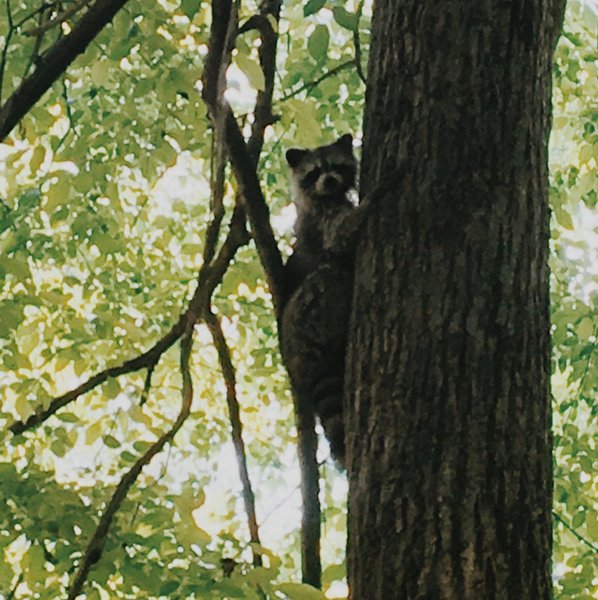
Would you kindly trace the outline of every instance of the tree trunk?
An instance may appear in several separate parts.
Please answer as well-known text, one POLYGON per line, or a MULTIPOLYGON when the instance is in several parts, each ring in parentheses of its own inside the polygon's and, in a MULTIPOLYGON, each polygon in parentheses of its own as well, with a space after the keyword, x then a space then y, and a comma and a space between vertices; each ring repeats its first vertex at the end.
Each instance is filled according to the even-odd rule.
POLYGON ((479 1, 379 0, 375 3, 366 101, 361 197, 382 180, 392 180, 396 193, 384 195, 362 232, 358 254, 345 390, 349 492, 348 577, 352 600, 446 599, 465 600, 537 600, 551 598, 551 434, 548 266, 549 216, 547 170, 547 145, 550 121, 551 58, 564 7, 562 0, 479 1))

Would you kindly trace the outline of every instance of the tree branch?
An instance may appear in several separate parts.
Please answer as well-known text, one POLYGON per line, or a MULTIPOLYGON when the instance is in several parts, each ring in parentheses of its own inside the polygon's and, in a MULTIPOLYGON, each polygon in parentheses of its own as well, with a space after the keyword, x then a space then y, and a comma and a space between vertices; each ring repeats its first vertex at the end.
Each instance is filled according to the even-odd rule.
POLYGON ((3 89, 4 75, 8 50, 11 39, 16 27, 13 21, 10 0, 5 0, 8 25, 8 31, 5 37, 4 44, 0 58, 0 102, 3 95, 3 89))
POLYGON ((229 106, 226 106, 226 133, 225 138, 232 169, 240 189, 244 208, 251 226, 251 230, 266 277, 272 297, 276 316, 279 317, 287 296, 286 277, 282 258, 270 224, 270 215, 249 150, 238 125, 229 106))
POLYGON ((310 82, 305 83, 298 88, 284 95, 277 100, 277 103, 282 103, 296 96, 302 92, 307 90, 308 92, 327 79, 335 75, 349 67, 355 66, 357 61, 353 58, 337 65, 324 73, 316 79, 310 82))
POLYGON ((111 21, 118 11, 126 4, 127 0, 97 0, 79 20, 68 35, 60 39, 37 59, 35 71, 25 79, 21 83, 17 89, 7 100, 0 110, 0 142, 4 140, 20 120, 33 106, 74 60, 77 56, 83 52, 102 29, 111 21))
POLYGON ((193 323, 189 322, 181 340, 180 362, 182 377, 182 396, 181 407, 178 417, 170 429, 166 432, 140 457, 129 471, 123 476, 99 521, 97 528, 88 544, 84 555, 70 587, 68 599, 73 600, 80 594, 92 566, 101 558, 112 521, 117 511, 142 470, 165 445, 172 440, 190 414, 193 391, 189 367, 189 360, 192 344, 193 323))
POLYGON ((34 36, 36 37, 44 33, 55 26, 67 20, 81 10, 85 6, 87 5, 89 0, 79 0, 53 18, 43 23, 38 24, 38 26, 23 32, 24 35, 29 36, 34 36))
POLYGON ((359 33, 359 23, 361 19, 364 4, 364 0, 360 0, 356 11, 357 23, 355 30, 353 32, 353 39, 355 51, 355 64, 357 72, 362 82, 366 85, 366 76, 363 70, 362 63, 362 58, 361 45, 359 33))
MULTIPOLYGON (((267 17, 269 13, 278 21, 281 4, 279 0, 265 0, 260 7, 260 19, 254 19, 254 23, 258 23, 261 34, 261 44, 259 50, 260 63, 265 79, 264 91, 258 91, 251 136, 247 144, 229 105, 224 98, 223 92, 222 65, 229 65, 232 46, 227 41, 227 33, 237 28, 237 17, 236 6, 229 0, 212 4, 212 30, 203 81, 204 97, 215 128, 220 127, 224 119, 225 133, 224 137, 232 169, 240 190, 240 198, 249 220, 259 256, 265 272, 278 320, 288 296, 288 287, 281 255, 270 224, 269 211, 257 176, 257 166, 265 129, 272 121, 272 99, 274 84, 277 34, 267 17)), ((303 581, 319 587, 321 583, 319 477, 316 455, 317 445, 314 415, 300 415, 295 401, 303 502, 302 541, 302 561, 303 581)))
POLYGON ((168 333, 163 336, 152 348, 138 356, 121 364, 104 370, 91 377, 74 389, 52 400, 47 408, 39 410, 23 421, 16 421, 8 427, 9 431, 17 435, 36 427, 45 421, 59 410, 82 395, 97 387, 109 379, 145 368, 147 368, 156 363, 160 356, 177 341, 183 332, 189 311, 186 311, 168 333))
MULTIPOLYGON (((285 299, 285 276, 282 258, 270 225, 268 208, 256 172, 257 161, 263 144, 263 132, 271 120, 271 102, 274 79, 276 33, 268 22, 271 32, 266 36, 262 35, 262 43, 260 47, 260 58, 266 82, 264 91, 258 93, 255 110, 255 119, 250 140, 246 142, 230 108, 223 95, 225 83, 224 74, 230 61, 232 49, 231 32, 237 30, 238 3, 231 0, 223 0, 212 4, 212 20, 209 49, 203 76, 203 98, 207 105, 215 128, 224 127, 224 138, 233 172, 240 188, 240 195, 251 226, 252 232, 271 292, 277 316, 285 299)), ((264 15, 273 10, 276 19, 280 10, 280 0, 270 0, 263 3, 261 9, 264 15)))
POLYGON ((213 217, 206 231, 203 263, 208 263, 212 261, 216 250, 216 246, 221 225, 225 214, 223 201, 224 197, 225 173, 226 163, 225 150, 220 129, 213 129, 212 136, 211 167, 210 171, 211 183, 211 192, 210 203, 213 217))
MULTIPOLYGON (((229 349, 218 318, 208 307, 205 312, 204 317, 213 339, 218 355, 222 373, 226 388, 226 399, 232 431, 232 439, 235 451, 243 493, 243 498, 246 511, 251 542, 261 544, 259 536, 259 530, 256 516, 255 497, 249 476, 244 442, 242 434, 242 423, 240 413, 240 408, 236 392, 236 376, 229 349)), ((261 554, 254 553, 254 566, 262 566, 261 554)))
POLYGON ((560 514, 555 511, 552 511, 553 518, 563 525, 566 529, 572 533, 579 541, 586 545, 594 551, 598 553, 598 547, 592 543, 579 533, 570 525, 566 521, 560 514))

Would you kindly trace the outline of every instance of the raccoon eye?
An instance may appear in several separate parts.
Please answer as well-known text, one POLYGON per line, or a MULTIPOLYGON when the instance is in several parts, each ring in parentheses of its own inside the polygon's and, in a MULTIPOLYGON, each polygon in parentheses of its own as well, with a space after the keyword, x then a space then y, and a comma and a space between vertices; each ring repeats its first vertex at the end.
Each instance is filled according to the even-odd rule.
POLYGON ((301 182, 302 186, 306 188, 311 187, 316 183, 321 174, 321 170, 319 167, 315 167, 304 176, 301 182))
POLYGON ((356 174, 356 170, 353 165, 349 165, 345 163, 346 164, 336 164, 332 165, 331 170, 338 172, 343 178, 347 178, 354 179, 356 174))

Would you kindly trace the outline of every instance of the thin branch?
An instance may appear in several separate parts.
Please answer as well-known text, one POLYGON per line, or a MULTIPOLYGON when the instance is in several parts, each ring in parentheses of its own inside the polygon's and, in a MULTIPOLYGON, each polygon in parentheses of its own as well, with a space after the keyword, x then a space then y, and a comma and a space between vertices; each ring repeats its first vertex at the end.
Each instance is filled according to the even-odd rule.
POLYGON ((568 530, 581 542, 586 545, 594 551, 598 553, 598 547, 584 537, 580 534, 570 525, 566 521, 563 517, 555 511, 552 511, 553 518, 559 522, 568 530))
POLYGON ((155 367, 157 363, 155 362, 147 367, 146 377, 143 390, 141 396, 139 406, 143 406, 146 402, 148 398, 150 389, 151 389, 152 378, 155 367))
MULTIPOLYGON (((255 118, 259 125, 254 127, 250 141, 246 142, 228 104, 221 93, 224 88, 224 73, 230 61, 232 49, 230 38, 230 31, 236 31, 237 25, 238 2, 223 0, 212 4, 212 19, 209 48, 203 76, 203 97, 209 109, 213 124, 216 130, 224 120, 224 137, 233 172, 239 186, 243 204, 249 220, 260 258, 264 268, 277 314, 280 312, 285 296, 285 278, 283 262, 269 220, 269 211, 262 192, 256 171, 257 162, 263 142, 263 132, 268 123, 271 106, 271 92, 273 85, 273 69, 263 72, 272 82, 267 90, 260 94, 256 103, 255 118)), ((261 7, 266 11, 275 8, 280 9, 280 0, 270 0, 261 7)), ((277 39, 275 35, 269 39, 262 40, 262 43, 277 39)))
POLYGON ((272 103, 276 70, 276 57, 278 37, 277 30, 273 27, 271 19, 278 24, 280 17, 281 4, 280 0, 264 0, 261 5, 259 14, 254 16, 254 21, 260 33, 260 45, 258 51, 259 62, 264 76, 264 90, 258 90, 254 112, 254 117, 250 137, 247 144, 249 154, 253 162, 255 168, 257 168, 261 151, 263 146, 265 129, 275 121, 272 111, 272 103))
MULTIPOLYGON (((43 34, 50 29, 64 22, 81 10, 85 6, 88 4, 89 0, 81 0, 77 3, 75 3, 67 8, 61 13, 45 22, 41 23, 36 27, 23 32, 24 35, 37 37, 43 34)), ((47 5, 43 8, 49 8, 47 5)))
MULTIPOLYGON (((246 511, 251 542, 261 544, 260 540, 255 507, 255 497, 249 475, 243 435, 243 428, 240 413, 240 408, 236 392, 236 376, 229 349, 218 318, 209 308, 205 311, 204 318, 212 336, 218 355, 222 373, 226 388, 226 399, 232 431, 232 437, 242 488, 243 498, 246 511)), ((261 566, 262 562, 260 554, 254 552, 254 566, 261 566)))
POLYGON ((189 360, 192 344, 193 325, 189 323, 181 340, 180 362, 182 378, 181 408, 178 416, 172 427, 159 438, 136 462, 133 466, 121 479, 113 495, 100 518, 97 528, 88 544, 83 557, 70 587, 68 599, 73 600, 80 594, 91 568, 101 558, 106 542, 111 524, 126 495, 137 479, 142 470, 163 447, 172 440, 190 414, 193 391, 189 367, 189 360))
POLYGON ((43 41, 44 33, 42 26, 46 23, 49 18, 50 12, 48 7, 43 4, 41 5, 38 17, 38 25, 37 29, 41 29, 35 36, 33 47, 29 59, 23 72, 23 79, 28 75, 31 68, 37 59, 43 41))
POLYGON ((41 424, 69 403, 100 385, 109 379, 145 368, 156 362, 157 358, 161 355, 177 341, 182 334, 187 316, 185 312, 174 327, 155 344, 152 348, 136 357, 116 366, 104 370, 91 377, 74 389, 52 400, 46 408, 39 410, 23 421, 16 421, 7 428, 14 434, 18 435, 41 424))
POLYGON ((8 50, 12 36, 16 28, 13 22, 11 5, 10 4, 10 0, 6 0, 6 9, 9 28, 5 38, 4 45, 0 58, 0 103, 3 95, 3 84, 8 50))
POLYGON ((298 88, 284 95, 277 99, 277 103, 282 103, 298 95, 304 91, 308 91, 308 93, 314 88, 327 79, 334 76, 349 67, 353 67, 357 64, 354 58, 337 65, 324 73, 315 80, 305 83, 298 88))
POLYGON ((74 26, 69 34, 61 38, 42 54, 36 62, 36 70, 29 76, 23 80, 15 92, 9 97, 0 110, 0 142, 4 140, 20 120, 52 85, 80 53, 81 55, 91 42, 125 4, 128 0, 97 0, 74 26))
POLYGON ((276 315, 279 316, 286 300, 287 293, 286 278, 282 257, 270 224, 270 216, 269 209, 264 197, 252 158, 242 134, 229 106, 226 106, 226 143, 232 169, 240 189, 244 207, 250 223, 252 235, 255 241, 259 257, 263 266, 271 293, 276 315))
POLYGON ((212 261, 215 254, 218 237, 224 215, 224 206, 223 202, 224 194, 226 162, 224 143, 222 137, 222 128, 214 128, 212 134, 212 144, 210 177, 211 179, 211 191, 210 204, 213 217, 206 231, 203 262, 208 264, 212 261))
POLYGON ((361 19, 364 4, 364 0, 360 0, 356 11, 357 23, 354 31, 353 32, 353 39, 355 51, 355 64, 357 72, 362 82, 366 85, 366 77, 362 65, 362 55, 359 31, 359 23, 361 19))
MULTIPOLYGON (((68 136, 71 131, 75 132, 75 126, 72 112, 68 95, 68 90, 65 77, 62 77, 62 95, 65 107, 65 112, 67 117, 68 123, 68 128, 64 134, 58 142, 56 146, 53 150, 54 154, 56 154, 62 146, 66 140, 68 136)), ((139 213, 143 207, 143 205, 139 210, 138 214, 135 217, 134 226, 139 213)), ((147 202, 147 199, 144 201, 147 202)))

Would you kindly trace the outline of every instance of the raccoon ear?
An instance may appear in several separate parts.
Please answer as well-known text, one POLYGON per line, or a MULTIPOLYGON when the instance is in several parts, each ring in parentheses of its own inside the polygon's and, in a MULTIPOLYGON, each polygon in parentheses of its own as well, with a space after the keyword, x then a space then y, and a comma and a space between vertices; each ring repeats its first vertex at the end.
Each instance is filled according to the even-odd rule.
POLYGON ((301 149, 296 148, 292 148, 287 150, 285 155, 288 165, 292 168, 296 168, 303 158, 309 151, 301 149))
POLYGON ((352 135, 348 133, 340 137, 335 143, 344 150, 351 153, 353 152, 353 139, 352 135))

